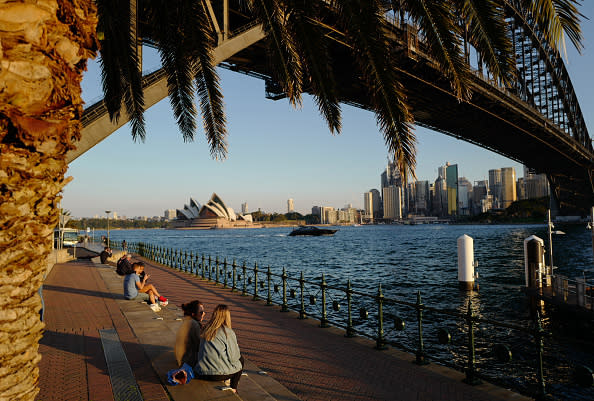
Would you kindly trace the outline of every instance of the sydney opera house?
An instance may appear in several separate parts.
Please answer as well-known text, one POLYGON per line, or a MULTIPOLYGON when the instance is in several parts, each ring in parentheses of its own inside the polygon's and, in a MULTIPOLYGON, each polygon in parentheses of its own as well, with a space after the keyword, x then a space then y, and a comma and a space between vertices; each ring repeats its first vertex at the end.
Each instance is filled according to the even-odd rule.
POLYGON ((190 202, 181 209, 176 209, 176 219, 172 221, 172 228, 187 229, 233 228, 254 227, 252 220, 252 216, 248 214, 246 215, 236 214, 232 208, 226 206, 222 199, 214 192, 209 201, 202 206, 191 197, 190 202))

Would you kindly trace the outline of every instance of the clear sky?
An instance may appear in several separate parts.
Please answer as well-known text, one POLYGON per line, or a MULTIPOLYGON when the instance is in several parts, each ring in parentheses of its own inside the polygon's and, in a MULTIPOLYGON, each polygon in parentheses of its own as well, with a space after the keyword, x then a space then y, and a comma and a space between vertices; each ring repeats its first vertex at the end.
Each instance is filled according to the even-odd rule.
MULTIPOLYGON (((304 214, 310 213, 313 205, 340 207, 350 203, 359 208, 363 208, 363 192, 380 187, 380 175, 386 165, 388 154, 373 113, 343 105, 343 132, 336 136, 331 135, 311 98, 306 96, 301 110, 294 110, 286 100, 273 101, 264 98, 264 82, 219 68, 226 109, 229 151, 226 161, 215 161, 210 157, 209 148, 200 126, 194 142, 184 143, 175 123, 167 98, 145 112, 147 135, 145 143, 134 143, 127 124, 70 164, 67 174, 75 179, 65 187, 62 208, 69 209, 74 217, 105 216, 104 210, 116 211, 120 216, 162 216, 165 209, 182 208, 191 197, 204 204, 214 191, 234 210, 241 211, 240 203, 247 202, 250 211, 286 212, 288 198, 293 198, 296 210, 304 214)), ((438 167, 448 162, 458 165, 459 175, 473 181, 486 179, 489 168, 514 167, 519 178, 523 173, 521 165, 494 153, 442 134, 417 127, 417 176, 419 180, 435 181, 438 167)), ((594 66, 594 2, 586 1, 581 9, 590 20, 582 21, 585 48, 579 56, 569 43, 566 63, 589 130, 594 130, 594 87, 592 75, 594 66)), ((101 98, 100 74, 97 62, 91 61, 83 82, 83 98, 89 106, 101 98)), ((145 49, 144 69, 149 72, 158 68, 158 58, 145 49)))

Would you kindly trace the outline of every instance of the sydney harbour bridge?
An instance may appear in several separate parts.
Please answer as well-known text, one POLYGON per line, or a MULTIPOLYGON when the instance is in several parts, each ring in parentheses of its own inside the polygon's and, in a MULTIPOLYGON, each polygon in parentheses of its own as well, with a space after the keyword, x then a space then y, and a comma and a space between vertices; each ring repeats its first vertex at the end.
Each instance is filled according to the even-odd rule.
MULTIPOLYGON (((423 38, 417 29, 401 18, 388 16, 394 58, 398 57, 398 79, 403 83, 416 124, 486 148, 525 165, 535 173, 546 173, 551 188, 552 202, 562 214, 585 214, 594 204, 594 149, 569 76, 559 52, 548 45, 529 16, 518 12, 508 1, 507 20, 511 27, 511 38, 516 61, 517 73, 515 82, 505 88, 489 76, 481 66, 480 60, 473 62, 471 52, 467 52, 467 59, 472 68, 471 95, 468 100, 459 100, 452 91, 450 83, 427 54, 423 38)), ((260 24, 238 6, 238 0, 205 0, 209 13, 212 27, 218 39, 213 58, 220 67, 259 78, 265 81, 265 97, 275 100, 286 97, 280 87, 273 79, 267 63, 267 43, 260 24)), ((369 104, 368 95, 341 37, 342 33, 326 21, 318 21, 319 25, 324 28, 331 47, 340 101, 366 110, 369 104)), ((116 124, 110 121, 104 102, 100 101, 86 109, 83 116, 82 137, 77 149, 67 156, 69 162, 75 159, 129 121, 124 111, 116 124)), ((165 74, 161 69, 143 77, 146 109, 168 96, 165 74)))

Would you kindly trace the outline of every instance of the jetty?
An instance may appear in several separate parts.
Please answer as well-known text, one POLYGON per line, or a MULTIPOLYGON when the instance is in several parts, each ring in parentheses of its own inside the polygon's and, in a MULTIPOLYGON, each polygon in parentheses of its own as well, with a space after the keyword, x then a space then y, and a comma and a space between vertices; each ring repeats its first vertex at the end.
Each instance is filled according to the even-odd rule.
POLYGON ((169 300, 169 305, 154 313, 145 303, 124 299, 122 293, 122 278, 115 273, 114 263, 118 255, 114 254, 108 266, 96 262, 91 259, 81 259, 53 265, 43 285, 45 331, 40 343, 41 362, 38 400, 148 400, 154 401, 217 400, 288 400, 530 400, 521 395, 485 382, 474 386, 464 383, 465 374, 436 364, 420 366, 415 364, 415 356, 392 348, 381 351, 375 349, 373 341, 360 337, 346 338, 343 330, 333 327, 321 329, 318 319, 299 320, 296 312, 279 313, 279 306, 269 306, 207 280, 148 261, 138 256, 134 259, 144 260, 152 281, 169 300), (175 368, 173 348, 182 313, 179 305, 197 298, 204 303, 207 317, 217 304, 224 303, 231 308, 232 321, 246 366, 236 394, 220 390, 222 383, 196 380, 185 386, 170 386, 166 384, 166 371, 175 368))

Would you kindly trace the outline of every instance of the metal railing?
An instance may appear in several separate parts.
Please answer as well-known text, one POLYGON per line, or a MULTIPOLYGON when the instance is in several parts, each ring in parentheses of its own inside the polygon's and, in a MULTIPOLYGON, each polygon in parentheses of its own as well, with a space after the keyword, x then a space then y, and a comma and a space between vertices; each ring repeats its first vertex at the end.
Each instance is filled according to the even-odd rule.
MULTIPOLYGON (((484 318, 470 297, 462 310, 448 310, 425 305, 418 291, 414 303, 385 296, 381 283, 374 294, 358 291, 352 287, 350 279, 343 285, 329 284, 324 274, 315 279, 305 279, 303 272, 292 276, 282 267, 282 273, 272 273, 270 266, 260 266, 257 262, 252 266, 223 258, 140 242, 128 244, 128 250, 155 262, 240 293, 244 296, 263 301, 268 305, 279 305, 281 312, 296 311, 300 319, 311 317, 319 319, 321 329, 332 325, 344 329, 346 338, 361 335, 374 340, 376 349, 383 350, 389 345, 414 354, 416 364, 422 365, 434 361, 465 372, 465 382, 472 385, 480 383, 482 378, 498 384, 514 387, 521 392, 544 400, 546 393, 545 371, 555 369, 561 363, 582 374, 573 376, 580 385, 591 386, 594 377, 590 368, 568 360, 547 362, 544 351, 546 344, 548 350, 554 345, 544 343, 545 338, 552 339, 551 335, 543 330, 540 315, 536 314, 532 323, 524 326, 484 318), (522 386, 516 379, 519 374, 531 380, 522 386)), ((121 245, 112 241, 112 248, 119 249, 121 245)))

